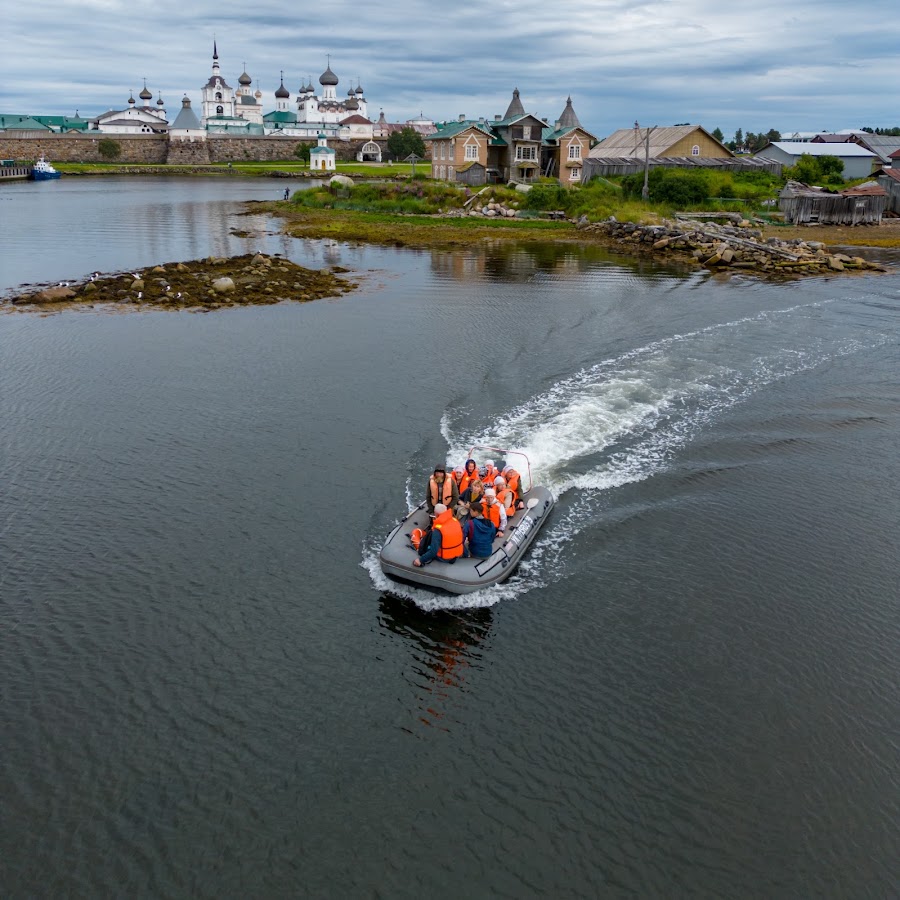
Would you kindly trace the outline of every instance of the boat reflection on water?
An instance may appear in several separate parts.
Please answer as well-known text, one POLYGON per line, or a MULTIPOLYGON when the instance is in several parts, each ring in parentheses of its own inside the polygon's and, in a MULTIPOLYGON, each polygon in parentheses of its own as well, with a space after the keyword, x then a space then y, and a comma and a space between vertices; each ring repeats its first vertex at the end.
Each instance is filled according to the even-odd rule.
POLYGON ((424 612, 411 601, 387 593, 381 595, 379 602, 379 623, 382 628, 408 639, 411 652, 411 665, 405 669, 406 679, 417 692, 415 703, 420 723, 427 726, 448 730, 454 721, 451 708, 467 690, 473 671, 479 669, 483 655, 483 645, 492 624, 491 608, 477 608, 460 611, 424 612))

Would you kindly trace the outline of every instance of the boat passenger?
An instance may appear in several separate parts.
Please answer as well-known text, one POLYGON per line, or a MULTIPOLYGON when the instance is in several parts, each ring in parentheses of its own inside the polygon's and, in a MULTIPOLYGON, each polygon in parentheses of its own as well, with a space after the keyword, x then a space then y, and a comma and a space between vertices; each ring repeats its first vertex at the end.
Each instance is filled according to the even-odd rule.
POLYGON ((460 465, 453 468, 451 475, 457 486, 458 492, 461 493, 465 489, 460 486, 465 474, 465 468, 460 465))
POLYGON ((486 488, 493 486, 496 476, 500 474, 500 470, 496 468, 494 461, 490 459, 486 461, 482 471, 481 479, 486 488))
POLYGON ((435 508, 435 517, 433 525, 433 532, 428 549, 414 559, 412 564, 417 568, 432 562, 436 558, 452 564, 456 558, 464 556, 464 541, 461 527, 450 509, 442 503, 436 503, 435 508))
POLYGON ((507 487, 506 482, 502 475, 498 475, 494 483, 494 488, 496 492, 498 501, 501 503, 505 510, 508 518, 513 516, 516 510, 515 505, 516 499, 514 493, 507 487))
POLYGON ((429 515, 433 515, 437 504, 442 504, 452 509, 459 499, 459 492, 456 484, 452 477, 447 478, 445 465, 437 464, 434 469, 433 474, 429 480, 426 496, 426 503, 429 515))
POLYGON ((478 480, 478 468, 475 460, 470 458, 466 460, 464 468, 464 474, 459 486, 460 494, 464 493, 474 480, 478 480))
POLYGON ((507 464, 502 471, 502 475, 506 482, 507 487, 512 491, 516 499, 515 507, 518 509, 524 508, 524 502, 522 498, 520 483, 520 476, 518 472, 507 464))
POLYGON ((467 556, 477 558, 488 558, 493 551, 493 541, 497 534, 496 526, 483 516, 483 508, 481 502, 474 502, 471 508, 471 517, 468 521, 464 532, 467 546, 466 551, 467 556))
POLYGON ((480 480, 476 479, 470 483, 469 487, 460 495, 456 513, 458 519, 464 524, 470 513, 469 508, 471 504, 476 501, 480 502, 483 500, 484 488, 480 480))
POLYGON ((492 522, 498 528, 498 535, 502 536, 507 526, 507 516, 506 511, 502 504, 497 500, 495 488, 486 488, 484 494, 483 511, 483 515, 492 522))

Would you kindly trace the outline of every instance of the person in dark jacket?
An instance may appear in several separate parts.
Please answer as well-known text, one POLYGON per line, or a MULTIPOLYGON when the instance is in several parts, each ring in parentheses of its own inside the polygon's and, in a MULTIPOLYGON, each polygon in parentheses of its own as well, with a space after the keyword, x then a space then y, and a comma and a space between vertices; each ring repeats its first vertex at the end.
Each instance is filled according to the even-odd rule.
POLYGON ((493 551, 493 541, 497 534, 497 529, 494 523, 483 517, 483 508, 481 502, 476 501, 471 504, 470 511, 470 517, 466 524, 463 532, 466 543, 466 556, 480 558, 488 558, 493 551))

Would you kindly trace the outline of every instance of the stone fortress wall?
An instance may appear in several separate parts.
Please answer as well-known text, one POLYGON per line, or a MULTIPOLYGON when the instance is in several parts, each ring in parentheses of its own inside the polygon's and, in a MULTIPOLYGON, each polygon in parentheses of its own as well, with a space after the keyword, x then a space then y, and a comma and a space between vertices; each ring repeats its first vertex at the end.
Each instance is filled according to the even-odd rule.
MULTIPOLYGON (((120 146, 120 156, 111 162, 122 164, 182 164, 197 165, 213 163, 290 160, 297 162, 294 152, 298 144, 305 143, 315 147, 316 141, 283 136, 248 137, 225 135, 209 135, 205 141, 170 140, 167 135, 110 135, 97 132, 88 134, 48 134, 40 131, 22 134, 0 133, 0 159, 32 160, 43 154, 52 162, 105 162, 99 151, 100 140, 112 139, 120 146)), ((333 141, 330 145, 335 150, 337 161, 353 161, 362 145, 369 141, 333 141)), ((387 155, 386 140, 376 140, 387 155)))

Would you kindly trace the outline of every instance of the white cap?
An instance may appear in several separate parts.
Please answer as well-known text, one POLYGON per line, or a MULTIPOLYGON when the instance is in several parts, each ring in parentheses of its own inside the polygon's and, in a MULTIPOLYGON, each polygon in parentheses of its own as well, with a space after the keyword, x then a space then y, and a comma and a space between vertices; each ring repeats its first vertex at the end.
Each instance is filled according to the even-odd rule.
POLYGON ((496 497, 496 491, 492 488, 487 488, 484 492, 485 497, 496 497))
POLYGON ((435 515, 439 515, 447 511, 447 506, 442 503, 437 503, 434 508, 435 515))
POLYGON ((492 459, 488 459, 485 464, 490 467, 494 467, 494 462, 492 459))
POLYGON ((496 489, 497 486, 504 487, 506 486, 506 481, 502 476, 498 475, 495 479, 494 484, 496 489))

